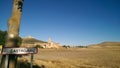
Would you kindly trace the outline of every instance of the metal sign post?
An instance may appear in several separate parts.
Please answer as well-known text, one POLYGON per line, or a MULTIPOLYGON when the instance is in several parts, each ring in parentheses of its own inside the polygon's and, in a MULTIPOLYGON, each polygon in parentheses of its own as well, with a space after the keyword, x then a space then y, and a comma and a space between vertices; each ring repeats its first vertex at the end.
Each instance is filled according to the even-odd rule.
POLYGON ((8 68, 8 63, 9 55, 6 55, 5 64, 5 68, 8 68))
POLYGON ((33 68, 33 60, 34 56, 35 55, 31 54, 31 63, 30 68, 33 68))

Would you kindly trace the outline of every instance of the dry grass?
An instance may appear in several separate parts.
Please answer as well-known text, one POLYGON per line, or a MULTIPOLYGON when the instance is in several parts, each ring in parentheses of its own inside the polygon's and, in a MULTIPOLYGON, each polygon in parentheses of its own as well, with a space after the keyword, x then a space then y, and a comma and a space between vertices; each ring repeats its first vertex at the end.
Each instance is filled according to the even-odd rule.
MULTIPOLYGON (((39 49, 38 55, 37 53, 34 57, 34 66, 36 65, 40 66, 37 68, 120 68, 120 49, 118 48, 113 48, 115 49, 109 48, 104 49, 102 48, 85 48, 87 49, 83 48, 85 49, 81 48, 74 48, 70 49, 39 49)), ((27 61, 28 63, 30 62, 29 58, 30 60, 30 56, 26 56, 22 58, 19 60, 23 59, 25 59, 21 61, 27 61)))

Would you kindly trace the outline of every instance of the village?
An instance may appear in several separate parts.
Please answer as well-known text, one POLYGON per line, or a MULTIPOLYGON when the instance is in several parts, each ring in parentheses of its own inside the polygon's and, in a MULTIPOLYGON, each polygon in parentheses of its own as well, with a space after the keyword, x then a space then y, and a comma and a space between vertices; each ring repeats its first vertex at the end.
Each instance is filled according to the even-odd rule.
POLYGON ((38 46, 36 47, 47 48, 56 48, 57 49, 62 48, 63 45, 59 43, 54 42, 50 39, 52 38, 48 38, 48 41, 47 42, 36 40, 38 41, 34 41, 37 39, 33 38, 35 37, 29 36, 21 39, 24 39, 22 40, 22 44, 19 46, 24 47, 34 47, 38 46))

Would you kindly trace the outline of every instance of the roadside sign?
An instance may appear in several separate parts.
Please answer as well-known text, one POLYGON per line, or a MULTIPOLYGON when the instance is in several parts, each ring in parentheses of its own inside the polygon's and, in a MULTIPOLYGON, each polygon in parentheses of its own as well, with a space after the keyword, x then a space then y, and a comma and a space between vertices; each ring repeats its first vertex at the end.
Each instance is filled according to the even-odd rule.
POLYGON ((37 48, 3 48, 2 53, 3 54, 32 54, 37 53, 38 49, 37 51, 37 48))
POLYGON ((6 55, 6 59, 5 68, 7 68, 8 63, 7 65, 8 60, 7 62, 8 59, 7 59, 10 53, 11 54, 17 54, 15 55, 20 54, 22 55, 27 54, 31 54, 31 62, 30 67, 32 68, 33 66, 32 67, 33 63, 33 58, 34 54, 38 52, 38 49, 34 47, 35 48, 11 48, 7 47, 3 48, 0 46, 0 50, 2 55, 6 55))

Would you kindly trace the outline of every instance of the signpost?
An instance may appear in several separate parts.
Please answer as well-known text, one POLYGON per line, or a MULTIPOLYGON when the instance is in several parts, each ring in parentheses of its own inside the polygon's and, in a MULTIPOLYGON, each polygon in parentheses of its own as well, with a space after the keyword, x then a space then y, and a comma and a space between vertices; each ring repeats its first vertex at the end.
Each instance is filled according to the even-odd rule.
POLYGON ((33 68, 32 64, 33 66, 33 60, 34 56, 35 55, 31 54, 31 63, 30 68, 33 68))
POLYGON ((35 55, 38 51, 38 49, 34 47, 35 48, 13 48, 7 47, 2 49, 2 48, 1 46, 0 49, 2 50, 1 53, 2 55, 6 55, 5 68, 9 67, 8 66, 8 62, 7 64, 8 60, 9 54, 18 55, 31 54, 31 59, 30 57, 31 63, 30 64, 30 68, 33 68, 33 63, 34 53, 35 55))
POLYGON ((3 55, 10 54, 22 54, 20 55, 27 54, 33 54, 37 53, 37 48, 3 48, 2 53, 3 55))

